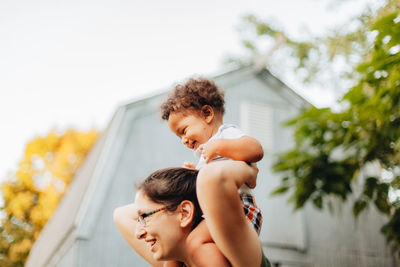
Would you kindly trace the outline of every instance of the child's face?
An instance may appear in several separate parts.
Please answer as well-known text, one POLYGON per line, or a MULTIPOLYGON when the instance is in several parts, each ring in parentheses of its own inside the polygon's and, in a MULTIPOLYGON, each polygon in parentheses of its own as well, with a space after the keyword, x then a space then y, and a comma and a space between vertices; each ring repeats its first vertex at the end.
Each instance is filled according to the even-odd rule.
POLYGON ((194 112, 172 112, 169 117, 168 124, 172 132, 174 132, 182 141, 182 143, 191 149, 197 149, 199 145, 206 143, 210 139, 214 133, 213 127, 211 123, 212 117, 208 116, 203 117, 198 114, 194 112))

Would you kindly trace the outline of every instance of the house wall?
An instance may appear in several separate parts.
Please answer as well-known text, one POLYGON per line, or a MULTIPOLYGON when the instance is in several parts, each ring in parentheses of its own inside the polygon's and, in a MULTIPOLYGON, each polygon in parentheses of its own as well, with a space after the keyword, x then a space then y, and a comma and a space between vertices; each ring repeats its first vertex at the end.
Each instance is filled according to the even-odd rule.
POLYGON ((308 239, 308 261, 315 264, 311 266, 325 266, 329 267, 340 266, 348 267, 359 266, 365 267, 392 266, 391 257, 383 235, 380 232, 380 228, 384 223, 384 218, 373 207, 361 214, 358 220, 354 220, 352 213, 352 204, 350 199, 350 203, 335 205, 334 214, 330 214, 328 210, 321 212, 309 205, 305 209, 306 215, 308 219, 307 227, 308 239))
MULTIPOLYGON (((360 228, 355 228, 351 213, 348 209, 343 209, 343 217, 333 217, 327 212, 320 212, 308 206, 303 210, 293 214, 291 206, 287 205, 287 195, 271 198, 269 194, 279 184, 280 178, 270 170, 277 153, 288 149, 292 146, 290 129, 282 128, 282 122, 290 118, 298 112, 297 102, 280 94, 278 87, 283 85, 274 80, 266 81, 239 72, 235 75, 217 77, 217 82, 221 87, 230 89, 226 93, 226 111, 225 122, 240 124, 240 104, 243 100, 253 103, 268 105, 272 108, 273 127, 273 150, 268 152, 259 164, 260 173, 255 193, 257 202, 263 211, 264 221, 260 237, 267 255, 275 262, 279 262, 283 266, 389 266, 387 251, 384 247, 383 239, 378 232, 377 226, 381 222, 375 220, 375 214, 367 218, 360 228), (380 265, 373 265, 378 261, 380 265)), ((156 169, 173 166, 181 166, 184 161, 196 161, 192 152, 182 145, 179 140, 168 128, 167 124, 159 118, 158 107, 164 97, 156 97, 127 106, 113 145, 108 153, 108 158, 94 190, 86 213, 82 218, 78 235, 76 254, 78 267, 138 266, 148 266, 125 242, 112 222, 112 213, 115 208, 132 202, 134 197, 134 182, 142 179, 156 169)))

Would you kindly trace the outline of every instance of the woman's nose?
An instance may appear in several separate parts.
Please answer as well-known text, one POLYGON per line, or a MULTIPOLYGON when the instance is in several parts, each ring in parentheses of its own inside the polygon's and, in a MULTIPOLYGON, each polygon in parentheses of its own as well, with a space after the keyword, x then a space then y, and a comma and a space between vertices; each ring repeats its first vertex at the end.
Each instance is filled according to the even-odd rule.
POLYGON ((137 223, 136 225, 135 234, 137 239, 141 239, 145 238, 146 235, 146 231, 144 227, 139 224, 141 223, 137 223))

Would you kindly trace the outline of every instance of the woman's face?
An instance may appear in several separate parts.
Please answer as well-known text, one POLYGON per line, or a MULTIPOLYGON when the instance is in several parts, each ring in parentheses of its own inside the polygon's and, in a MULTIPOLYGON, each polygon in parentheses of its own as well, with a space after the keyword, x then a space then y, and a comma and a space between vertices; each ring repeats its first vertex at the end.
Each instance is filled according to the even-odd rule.
MULTIPOLYGON (((136 225, 136 237, 145 241, 155 260, 178 260, 182 254, 183 245, 186 237, 180 226, 179 219, 179 212, 177 211, 172 212, 165 210, 161 210, 145 218, 146 226, 142 226, 138 221, 136 225)), ((135 202, 139 216, 145 213, 165 207, 163 205, 154 202, 150 200, 139 190, 136 195, 135 202)))

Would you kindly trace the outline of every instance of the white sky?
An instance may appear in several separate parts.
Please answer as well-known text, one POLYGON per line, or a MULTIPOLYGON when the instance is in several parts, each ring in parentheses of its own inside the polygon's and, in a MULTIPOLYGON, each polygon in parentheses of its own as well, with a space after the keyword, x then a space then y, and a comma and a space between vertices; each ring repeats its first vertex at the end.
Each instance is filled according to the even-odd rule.
MULTIPOLYGON (((243 15, 254 14, 265 19, 278 21, 283 28, 294 35, 302 33, 301 29, 307 26, 312 32, 319 33, 354 14, 359 13, 367 0, 352 0, 351 4, 335 9, 335 1, 305 0, 221 0, 217 1, 149 0, 145 1, 125 0, 0 0, 0 126, 0 179, 5 177, 7 172, 16 170, 18 161, 22 158, 25 144, 39 135, 45 135, 52 129, 64 129, 70 127, 87 131, 92 125, 102 131, 118 106, 136 98, 167 87, 175 82, 196 74, 211 75, 223 71, 221 61, 227 53, 237 53, 241 52, 240 37, 237 29, 243 15), (335 10, 327 13, 327 8, 335 10)), ((325 91, 307 90, 298 85, 295 89, 312 103, 325 105, 333 102, 332 98, 325 91)), ((290 79, 283 80, 291 85, 290 79)))

